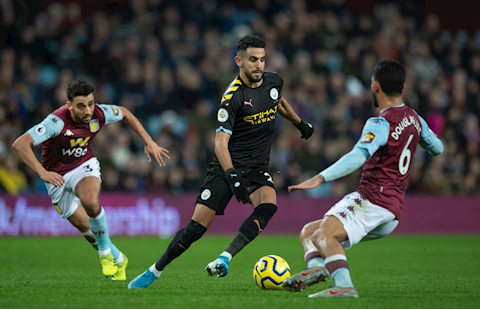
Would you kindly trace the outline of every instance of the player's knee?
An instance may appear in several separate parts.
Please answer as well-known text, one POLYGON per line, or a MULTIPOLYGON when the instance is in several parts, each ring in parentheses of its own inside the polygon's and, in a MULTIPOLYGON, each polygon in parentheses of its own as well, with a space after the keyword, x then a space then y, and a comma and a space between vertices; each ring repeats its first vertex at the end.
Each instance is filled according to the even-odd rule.
POLYGON ((206 232, 207 228, 198 223, 193 220, 190 220, 190 221, 187 225, 183 230, 183 243, 188 247, 194 242, 200 239, 203 235, 206 232))
POLYGON ((317 249, 321 250, 328 246, 329 242, 328 241, 329 237, 325 236, 321 230, 322 229, 317 229, 311 236, 311 240, 317 249))
POLYGON ((277 206, 273 204, 265 203, 266 204, 261 204, 255 208, 254 212, 246 219, 242 225, 239 230, 242 234, 246 236, 249 241, 253 240, 257 235, 263 231, 267 225, 269 221, 273 216, 277 210, 277 206))
POLYGON ((329 247, 333 244, 340 243, 348 239, 348 235, 342 230, 343 231, 337 230, 330 230, 319 228, 313 233, 312 237, 312 241, 319 249, 322 248, 329 247))
POLYGON ((89 196, 85 196, 83 197, 79 197, 82 205, 83 205, 88 215, 91 216, 97 213, 99 214, 101 211, 99 202, 97 198, 89 196))
POLYGON ((300 237, 299 235, 300 240, 304 240, 310 238, 314 232, 315 231, 315 227, 313 226, 319 227, 311 223, 306 223, 308 224, 304 225, 300 233, 300 237))
POLYGON ((259 226, 263 229, 276 212, 278 207, 274 204, 268 203, 263 203, 265 204, 261 204, 255 208, 253 215, 257 217, 261 225, 259 226))

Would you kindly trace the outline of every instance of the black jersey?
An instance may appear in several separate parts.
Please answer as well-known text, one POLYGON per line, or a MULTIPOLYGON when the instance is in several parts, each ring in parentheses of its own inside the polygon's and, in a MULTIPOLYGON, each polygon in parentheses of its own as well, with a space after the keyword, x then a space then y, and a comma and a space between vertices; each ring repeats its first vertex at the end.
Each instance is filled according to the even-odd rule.
MULTIPOLYGON (((234 166, 247 167, 268 166, 275 125, 275 119, 278 106, 278 102, 281 97, 281 90, 283 86, 283 81, 281 77, 275 73, 269 72, 264 72, 263 78, 263 82, 258 88, 250 88, 238 77, 234 79, 227 89, 222 98, 217 115, 218 126, 216 131, 223 131, 231 135, 228 146, 232 161, 234 166)), ((212 165, 220 165, 216 155, 212 163, 212 165)))

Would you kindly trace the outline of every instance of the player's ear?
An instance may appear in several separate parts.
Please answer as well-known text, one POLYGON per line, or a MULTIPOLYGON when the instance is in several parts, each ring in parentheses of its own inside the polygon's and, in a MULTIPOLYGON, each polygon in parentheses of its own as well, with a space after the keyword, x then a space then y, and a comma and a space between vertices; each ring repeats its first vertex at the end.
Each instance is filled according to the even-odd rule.
POLYGON ((70 101, 66 101, 67 108, 70 112, 72 108, 72 106, 70 101))
POLYGON ((237 55, 234 59, 238 67, 242 67, 242 61, 241 57, 237 55))
POLYGON ((378 81, 373 80, 372 83, 372 91, 375 93, 379 92, 381 89, 381 87, 378 81))

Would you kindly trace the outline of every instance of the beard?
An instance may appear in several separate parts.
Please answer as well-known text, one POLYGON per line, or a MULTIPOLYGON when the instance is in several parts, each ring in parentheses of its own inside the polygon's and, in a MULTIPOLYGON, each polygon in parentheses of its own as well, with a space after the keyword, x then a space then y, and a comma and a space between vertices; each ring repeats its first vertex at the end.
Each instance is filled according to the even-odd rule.
POLYGON ((261 81, 263 77, 263 72, 260 73, 262 73, 259 78, 254 78, 251 73, 249 73, 245 72, 246 75, 251 83, 255 83, 261 81))
POLYGON ((375 93, 372 92, 372 105, 374 108, 378 108, 379 106, 377 98, 375 94, 375 93))
POLYGON ((75 122, 78 123, 82 124, 86 124, 90 122, 90 120, 86 120, 87 117, 90 117, 91 119, 91 115, 86 115, 82 117, 74 113, 72 113, 72 117, 75 122))

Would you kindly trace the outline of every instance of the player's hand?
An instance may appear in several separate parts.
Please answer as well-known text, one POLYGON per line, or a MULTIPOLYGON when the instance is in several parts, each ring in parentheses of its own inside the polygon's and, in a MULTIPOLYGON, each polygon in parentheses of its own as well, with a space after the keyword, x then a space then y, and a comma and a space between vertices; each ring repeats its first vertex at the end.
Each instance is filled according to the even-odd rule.
POLYGON ((326 182, 322 175, 317 174, 317 175, 297 185, 293 185, 288 187, 288 191, 291 192, 298 190, 312 189, 326 182))
POLYGON ((170 159, 169 154, 168 156, 169 151, 168 150, 157 145, 157 143, 156 143, 152 141, 152 142, 145 145, 144 150, 145 153, 149 162, 151 162, 151 156, 153 156, 158 164, 161 166, 165 166, 166 165, 164 161, 162 156, 167 157, 165 158, 170 159))
POLYGON ((304 139, 308 139, 313 134, 314 130, 313 126, 309 123, 304 121, 305 120, 301 120, 301 121, 299 124, 295 125, 299 130, 301 133, 301 138, 304 139))
POLYGON ((249 181, 239 175, 241 174, 237 172, 235 168, 232 168, 226 171, 226 177, 231 189, 235 196, 238 202, 241 202, 245 204, 247 203, 251 203, 249 198, 248 195, 248 189, 249 181))
POLYGON ((52 171, 45 171, 44 173, 40 175, 40 178, 47 183, 49 183, 55 186, 56 187, 61 187, 65 184, 65 180, 62 175, 52 171))

